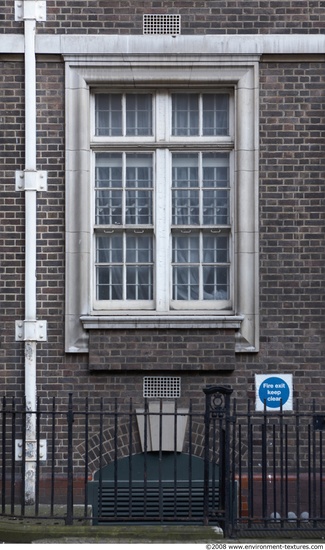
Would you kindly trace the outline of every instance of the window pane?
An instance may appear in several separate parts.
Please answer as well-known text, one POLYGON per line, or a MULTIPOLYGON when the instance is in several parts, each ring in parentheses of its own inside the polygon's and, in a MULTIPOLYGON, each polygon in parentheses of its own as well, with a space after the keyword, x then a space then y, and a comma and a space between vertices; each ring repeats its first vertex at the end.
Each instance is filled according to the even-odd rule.
POLYGON ((226 264, 229 260, 229 255, 228 236, 217 236, 212 234, 203 236, 203 300, 224 300, 229 299, 229 265, 224 266, 216 265, 214 264, 226 264))
POLYGON ((132 300, 149 300, 153 299, 153 250, 152 235, 127 235, 126 240, 126 285, 127 299, 132 300))
POLYGON ((209 135, 216 136, 229 134, 229 98, 228 94, 203 94, 202 98, 203 108, 203 135, 209 135))
POLYGON ((210 187, 227 188, 229 185, 229 153, 204 153, 202 156, 203 180, 203 187, 210 187))
POLYGON ((203 298, 205 300, 225 300, 229 299, 229 266, 222 267, 218 266, 203 266, 203 285, 204 289, 203 298))
POLYGON ((118 234, 119 235, 103 236, 97 237, 97 265, 97 272, 96 276, 97 282, 97 299, 102 300, 118 300, 122 299, 123 293, 123 242, 122 235, 118 234))
POLYGON ((227 235, 218 235, 201 233, 190 235, 173 235, 173 253, 172 257, 173 265, 173 299, 178 300, 224 300, 229 299, 229 248, 227 235))
POLYGON ((199 158, 197 153, 193 154, 173 154, 172 161, 172 223, 175 225, 195 225, 199 224, 199 162, 199 158))
POLYGON ((153 300, 152 269, 152 268, 148 266, 127 266, 127 300, 153 300))
POLYGON ((217 236, 212 234, 210 235, 203 235, 203 263, 224 263, 228 262, 228 236, 217 236))
POLYGON ((126 157, 126 223, 139 225, 148 224, 152 224, 152 187, 153 183, 152 179, 153 165, 152 154, 143 155, 139 154, 128 154, 126 157))
POLYGON ((228 196, 228 190, 205 190, 203 196, 203 224, 208 225, 227 225, 229 222, 228 211, 229 213, 228 196))
POLYGON ((173 264, 173 299, 178 300, 197 300, 199 297, 199 261, 200 255, 199 250, 200 246, 199 235, 177 235, 173 236, 173 252, 172 256, 173 264))
POLYGON ((107 153, 97 153, 96 158, 95 204, 95 224, 116 225, 128 224, 137 225, 151 225, 153 208, 152 202, 153 196, 153 161, 152 154, 137 154, 107 153))
POLYGON ((123 269, 122 266, 97 266, 97 300, 122 300, 123 291, 122 280, 123 282, 122 273, 123 269))
POLYGON ((190 136, 199 134, 199 94, 172 94, 172 134, 175 136, 190 136))
POLYGON ((174 266, 173 271, 173 300, 198 300, 199 296, 199 268, 192 266, 174 266))
POLYGON ((153 242, 152 235, 127 235, 120 233, 112 235, 101 235, 97 237, 96 263, 97 291, 96 295, 98 300, 153 300, 153 242))
POLYGON ((184 154, 178 153, 172 155, 173 187, 183 188, 192 187, 198 187, 198 182, 199 178, 198 174, 199 168, 199 158, 197 153, 189 154, 184 154))
POLYGON ((139 136, 152 135, 152 96, 149 94, 126 94, 126 136, 139 136))
POLYGON ((186 264, 189 263, 198 263, 200 256, 199 252, 200 248, 199 239, 199 235, 178 235, 173 237, 173 262, 176 263, 186 264))
POLYGON ((122 135, 122 94, 97 94, 95 97, 95 136, 118 136, 122 135))
POLYGON ((229 196, 230 190, 229 185, 229 154, 221 154, 208 153, 202 155, 203 185, 203 225, 210 225, 229 224, 229 196))
POLYGON ((95 224, 118 225, 122 224, 122 154, 118 153, 114 154, 102 153, 96 154, 95 185, 95 224))
POLYGON ((126 240, 127 244, 126 253, 126 259, 127 263, 152 263, 153 259, 152 246, 152 235, 128 235, 126 240))
POLYGON ((123 263, 123 240, 121 234, 115 234, 111 235, 99 236, 97 238, 97 254, 96 258, 98 263, 123 263))

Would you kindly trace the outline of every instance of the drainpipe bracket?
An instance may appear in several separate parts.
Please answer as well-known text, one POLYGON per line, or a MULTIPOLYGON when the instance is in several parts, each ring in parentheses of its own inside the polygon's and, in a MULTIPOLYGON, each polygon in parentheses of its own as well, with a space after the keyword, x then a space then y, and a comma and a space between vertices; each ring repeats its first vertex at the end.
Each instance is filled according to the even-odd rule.
POLYGON ((25 170, 23 171, 16 171, 15 176, 15 187, 16 191, 47 191, 47 171, 25 170))
POLYGON ((34 341, 43 342, 47 341, 47 321, 15 321, 15 341, 34 341))
MULTIPOLYGON (((25 462, 35 462, 37 459, 37 440, 25 440, 25 462)), ((38 442, 39 451, 38 449, 38 457, 40 461, 47 461, 47 441, 41 438, 38 442)), ((19 439, 15 439, 15 461, 22 461, 23 457, 23 440, 19 439)))
POLYGON ((15 21, 33 20, 40 21, 46 21, 46 0, 15 0, 15 21))

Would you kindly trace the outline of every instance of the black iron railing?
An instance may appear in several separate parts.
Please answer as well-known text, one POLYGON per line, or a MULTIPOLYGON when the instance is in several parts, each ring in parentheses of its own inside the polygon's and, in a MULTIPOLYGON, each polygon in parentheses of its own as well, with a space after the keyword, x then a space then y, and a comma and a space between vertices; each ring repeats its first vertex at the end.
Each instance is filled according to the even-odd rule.
POLYGON ((82 400, 72 396, 38 400, 36 411, 26 411, 24 403, 4 397, 2 401, 0 426, 1 432, 1 516, 50 518, 70 524, 82 520, 98 525, 123 522, 216 524, 222 527, 226 535, 298 532, 325 534, 325 517, 323 456, 325 417, 315 404, 294 403, 294 411, 256 412, 252 403, 239 405, 228 387, 209 387, 204 389, 201 402, 187 403, 182 400, 146 400, 142 402, 87 398, 82 400), (26 485, 30 461, 34 464, 34 500, 26 502, 26 485), (36 441, 26 441, 26 419, 29 414, 36 415, 36 441))

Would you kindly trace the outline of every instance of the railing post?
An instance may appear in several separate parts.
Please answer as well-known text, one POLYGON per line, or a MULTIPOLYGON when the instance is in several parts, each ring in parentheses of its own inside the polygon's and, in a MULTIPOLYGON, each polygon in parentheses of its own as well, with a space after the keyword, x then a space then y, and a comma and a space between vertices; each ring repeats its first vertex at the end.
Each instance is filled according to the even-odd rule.
POLYGON ((2 448, 1 452, 2 456, 2 467, 1 490, 1 506, 2 514, 5 515, 6 503, 6 450, 7 452, 6 443, 6 397, 4 396, 2 400, 2 448))
MULTIPOLYGON (((210 426, 211 418, 217 418, 225 419, 226 423, 225 428, 225 436, 223 450, 224 456, 218 458, 224 463, 224 480, 222 480, 222 485, 224 489, 224 495, 220 495, 220 499, 224 502, 225 507, 224 512, 224 533, 227 537, 229 528, 230 512, 229 508, 231 500, 230 497, 230 450, 229 446, 230 396, 233 391, 230 387, 224 386, 208 386, 202 389, 206 396, 204 421, 205 425, 204 460, 204 486, 203 515, 204 525, 209 525, 209 495, 210 489, 209 485, 210 469, 210 426)), ((219 492, 221 487, 219 478, 219 492)), ((213 437, 217 436, 214 432, 213 437)))
POLYGON ((74 421, 72 397, 72 393, 69 393, 69 397, 67 417, 68 431, 68 439, 67 443, 68 447, 67 449, 68 453, 67 462, 67 506, 66 525, 73 525, 73 421, 74 421))

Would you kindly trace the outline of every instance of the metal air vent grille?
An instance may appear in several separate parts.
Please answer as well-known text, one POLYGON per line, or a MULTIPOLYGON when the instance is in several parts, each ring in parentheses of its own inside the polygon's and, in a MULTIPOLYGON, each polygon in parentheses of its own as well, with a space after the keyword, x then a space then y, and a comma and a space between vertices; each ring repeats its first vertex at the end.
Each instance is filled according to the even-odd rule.
POLYGON ((144 377, 143 382, 143 397, 148 398, 176 398, 180 397, 181 391, 181 381, 180 377, 144 377))
POLYGON ((150 34, 173 35, 177 35, 181 33, 181 16, 173 14, 143 14, 143 34, 150 34))

